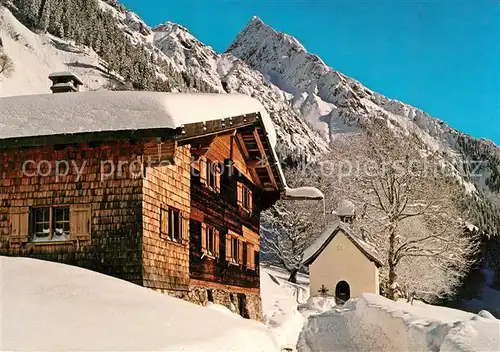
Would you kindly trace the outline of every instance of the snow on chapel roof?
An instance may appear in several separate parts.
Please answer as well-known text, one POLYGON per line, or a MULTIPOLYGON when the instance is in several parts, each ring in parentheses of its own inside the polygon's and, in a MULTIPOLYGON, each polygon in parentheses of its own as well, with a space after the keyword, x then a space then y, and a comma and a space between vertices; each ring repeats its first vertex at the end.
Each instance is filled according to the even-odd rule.
POLYGON ((379 267, 383 265, 375 248, 369 243, 364 240, 351 229, 350 226, 338 220, 331 224, 312 245, 305 250, 303 256, 303 263, 306 265, 310 265, 321 253, 328 245, 330 242, 341 230, 362 253, 379 267))
POLYGON ((50 136, 91 132, 138 130, 165 128, 177 129, 186 124, 217 120, 254 113, 260 113, 273 158, 272 162, 276 167, 283 186, 285 197, 289 199, 323 199, 323 194, 317 189, 310 187, 292 189, 288 188, 275 148, 277 141, 276 133, 272 122, 266 110, 259 101, 247 95, 239 94, 171 93, 136 91, 99 91, 91 92, 33 95, 0 98, 0 139, 24 138, 38 136, 50 136))

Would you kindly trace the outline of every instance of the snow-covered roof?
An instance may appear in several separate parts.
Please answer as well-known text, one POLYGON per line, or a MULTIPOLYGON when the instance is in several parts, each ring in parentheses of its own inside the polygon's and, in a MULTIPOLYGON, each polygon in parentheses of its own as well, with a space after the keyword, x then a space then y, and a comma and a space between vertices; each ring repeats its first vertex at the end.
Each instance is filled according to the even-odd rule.
POLYGON ((179 128, 187 124, 217 120, 255 113, 259 113, 266 133, 267 140, 271 148, 271 162, 277 169, 282 185, 285 199, 322 199, 323 195, 320 191, 311 187, 292 190, 288 188, 276 151, 277 136, 272 121, 266 110, 259 101, 247 95, 239 94, 171 93, 136 91, 98 91, 71 93, 17 96, 0 99, 0 139, 26 138, 37 136, 50 136, 91 132, 118 131, 179 128))
POLYGON ((304 251, 303 258, 303 262, 306 266, 312 264, 314 261, 327 246, 340 230, 348 237, 351 241, 364 255, 378 266, 382 266, 383 264, 375 248, 369 243, 356 234, 349 225, 340 221, 336 221, 328 227, 315 242, 304 251))
POLYGON ((337 209, 331 213, 340 216, 354 216, 355 214, 355 204, 348 200, 341 200, 338 204, 337 209))
POLYGON ((53 80, 54 79, 61 78, 70 77, 77 81, 78 83, 82 85, 84 84, 82 80, 75 74, 67 71, 62 71, 64 72, 54 72, 50 74, 49 75, 49 79, 53 80))
POLYGON ((271 143, 275 145, 276 135, 268 116, 260 102, 248 96, 240 94, 191 94, 126 91, 120 92, 106 91, 59 94, 50 94, 9 97, 0 99, 0 139, 91 132, 152 129, 157 128, 178 128, 190 123, 222 119, 250 113, 260 112, 271 143))
POLYGON ((314 187, 305 187, 293 188, 286 187, 285 190, 285 199, 316 199, 321 200, 319 199, 324 199, 324 195, 321 191, 314 187))

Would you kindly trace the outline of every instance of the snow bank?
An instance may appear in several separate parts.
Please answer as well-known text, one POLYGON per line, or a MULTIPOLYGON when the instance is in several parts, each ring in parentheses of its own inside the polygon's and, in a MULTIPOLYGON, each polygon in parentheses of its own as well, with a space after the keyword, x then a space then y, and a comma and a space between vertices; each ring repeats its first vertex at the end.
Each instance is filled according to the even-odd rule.
POLYGON ((25 258, 0 257, 1 287, 0 324, 2 334, 0 344, 0 350, 45 351, 202 351, 278 351, 278 347, 270 332, 260 323, 248 320, 219 307, 208 308, 199 306, 114 278, 80 268, 61 264, 25 258))
POLYGON ((301 335, 299 344, 304 351, 344 350, 349 351, 465 351, 500 351, 500 320, 483 318, 473 314, 448 308, 426 305, 420 302, 415 302, 413 306, 404 302, 394 302, 373 294, 363 294, 360 298, 349 301, 343 306, 321 314, 310 316, 301 335))
POLYGON ((328 311, 332 310, 336 305, 335 297, 329 296, 321 297, 323 296, 316 296, 314 297, 310 297, 307 302, 307 309, 313 311, 322 313, 328 311))
POLYGON ((299 276, 299 284, 292 284, 287 282, 285 278, 287 274, 282 272, 280 268, 262 268, 260 273, 262 302, 264 317, 264 322, 273 334, 280 347, 287 347, 291 346, 295 347, 300 333, 304 325, 305 319, 303 315, 297 310, 299 304, 306 300, 308 295, 307 284, 304 277, 299 276))

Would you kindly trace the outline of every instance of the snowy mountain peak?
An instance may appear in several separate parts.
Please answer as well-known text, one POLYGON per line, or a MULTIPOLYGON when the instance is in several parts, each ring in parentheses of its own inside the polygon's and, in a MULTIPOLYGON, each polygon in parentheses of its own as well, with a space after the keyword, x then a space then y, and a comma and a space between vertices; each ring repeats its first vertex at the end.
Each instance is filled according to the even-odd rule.
POLYGON ((154 32, 161 32, 178 30, 186 33, 190 34, 189 30, 185 27, 179 24, 170 21, 166 21, 165 23, 155 26, 153 29, 154 32))
POLYGON ((441 120, 436 119, 419 109, 396 100, 388 98, 364 86, 359 82, 329 67, 319 56, 308 52, 297 39, 287 34, 277 31, 260 20, 251 20, 239 34, 227 51, 245 62, 252 68, 262 73, 265 78, 289 95, 293 108, 299 111, 303 119, 315 128, 326 140, 330 140, 339 133, 348 134, 369 127, 374 119, 384 118, 401 137, 412 134, 420 140, 427 150, 443 155, 444 160, 457 170, 457 176, 468 190, 480 189, 495 193, 495 198, 499 199, 500 185, 500 170, 498 154, 498 147, 483 143, 452 128, 441 120), (474 184, 467 177, 463 178, 463 164, 471 157, 463 154, 474 154, 474 158, 484 159, 484 155, 488 155, 488 160, 483 171, 485 178, 481 181, 473 180, 474 184))
POLYGON ((274 48, 282 46, 281 44, 285 44, 293 47, 293 51, 300 52, 306 50, 300 42, 292 36, 275 30, 270 26, 266 24, 258 17, 254 16, 236 38, 227 51, 231 51, 244 44, 250 44, 246 41, 254 39, 261 39, 254 42, 254 47, 266 44, 273 44, 274 40, 280 38, 280 41, 274 43, 274 48))

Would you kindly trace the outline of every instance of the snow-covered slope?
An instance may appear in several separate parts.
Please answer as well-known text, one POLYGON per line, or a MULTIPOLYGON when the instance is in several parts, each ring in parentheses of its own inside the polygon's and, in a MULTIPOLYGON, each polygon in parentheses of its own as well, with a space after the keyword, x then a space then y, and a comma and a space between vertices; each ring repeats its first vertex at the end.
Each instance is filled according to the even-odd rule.
POLYGON ((266 351, 280 351, 272 335, 263 324, 243 318, 221 306, 205 308, 111 277, 73 266, 25 258, 0 257, 0 350, 5 351, 205 351, 243 351, 247 352, 266 351))
POLYGON ((89 90, 99 89, 108 83, 110 77, 100 63, 97 54, 87 48, 78 47, 67 41, 49 35, 45 36, 36 34, 29 30, 14 17, 12 13, 0 5, 0 37, 4 47, 0 47, 0 52, 4 52, 13 60, 15 67, 12 77, 0 78, 0 97, 4 96, 23 95, 45 93, 50 93, 50 82, 47 76, 53 72, 67 70, 74 72, 79 75, 85 84, 84 89, 89 90))

